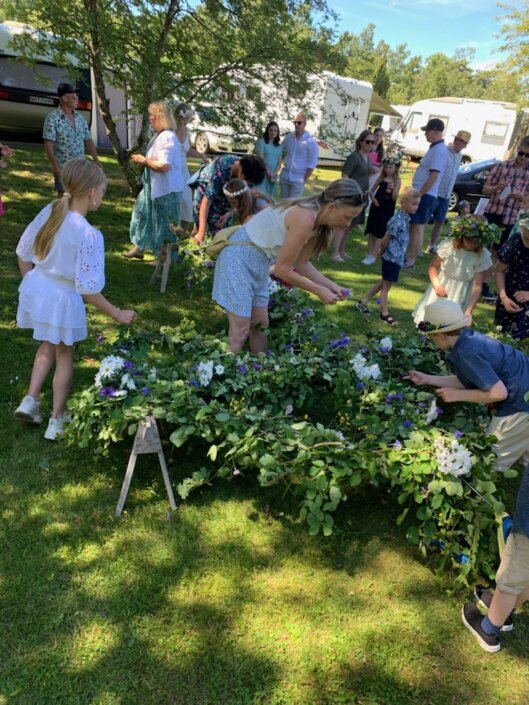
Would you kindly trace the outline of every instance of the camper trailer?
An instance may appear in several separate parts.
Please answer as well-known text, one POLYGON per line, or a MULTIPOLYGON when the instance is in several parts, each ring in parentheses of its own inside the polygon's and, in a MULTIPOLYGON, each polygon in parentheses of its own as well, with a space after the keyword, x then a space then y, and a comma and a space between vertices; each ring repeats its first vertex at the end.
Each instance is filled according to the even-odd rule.
POLYGON ((468 130, 473 138, 463 152, 463 161, 470 162, 496 158, 502 160, 508 156, 509 152, 519 139, 527 133, 529 125, 529 110, 519 109, 514 103, 451 97, 442 97, 418 101, 412 105, 404 119, 399 140, 404 151, 412 157, 423 157, 429 146, 421 127, 425 126, 430 118, 440 118, 445 124, 445 139, 449 143, 458 130, 468 130))

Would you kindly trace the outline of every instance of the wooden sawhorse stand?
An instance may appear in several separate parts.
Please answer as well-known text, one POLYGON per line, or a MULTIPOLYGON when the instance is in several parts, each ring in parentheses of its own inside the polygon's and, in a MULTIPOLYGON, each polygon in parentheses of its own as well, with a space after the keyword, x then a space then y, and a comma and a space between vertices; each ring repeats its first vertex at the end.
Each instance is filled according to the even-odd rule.
POLYGON ((121 516, 130 485, 136 462, 138 455, 145 454, 157 453, 171 509, 171 510, 176 511, 176 505, 172 488, 163 451, 156 421, 151 415, 146 419, 139 422, 127 468, 118 503, 115 512, 116 518, 121 516))
POLYGON ((176 243, 167 243, 160 246, 160 254, 156 266, 150 281, 151 287, 161 275, 160 293, 165 293, 167 286, 173 251, 178 252, 180 246, 176 243))

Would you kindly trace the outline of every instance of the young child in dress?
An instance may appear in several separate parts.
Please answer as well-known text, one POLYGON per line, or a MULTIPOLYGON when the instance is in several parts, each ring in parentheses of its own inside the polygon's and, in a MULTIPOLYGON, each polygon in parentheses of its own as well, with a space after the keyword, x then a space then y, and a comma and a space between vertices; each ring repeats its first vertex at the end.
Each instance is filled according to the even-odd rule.
POLYGON ((456 209, 458 214, 455 219, 460 219, 467 216, 471 214, 471 206, 469 201, 466 200, 462 200, 457 204, 456 209))
POLYGON ((368 236, 368 253, 361 263, 365 265, 372 265, 375 261, 380 240, 386 235, 386 227, 390 219, 394 215, 396 202, 401 188, 401 181, 399 175, 400 155, 385 156, 382 161, 382 168, 370 191, 371 202, 365 232, 368 236))
POLYGON ((414 308, 412 315, 416 324, 424 320, 425 306, 439 298, 447 298, 460 304, 466 316, 470 316, 482 293, 482 287, 492 266, 492 258, 485 245, 495 241, 500 235, 498 228, 483 221, 477 221, 470 216, 453 223, 451 227, 453 238, 449 240, 444 240, 437 249, 437 253, 433 258, 428 269, 430 283, 425 292, 414 308))
POLYGON ((404 263, 409 241, 409 216, 417 211, 421 199, 419 191, 413 188, 407 188, 403 193, 400 199, 401 210, 396 213, 388 222, 385 235, 381 242, 382 260, 382 274, 381 278, 364 297, 355 304, 359 311, 365 315, 369 315, 368 301, 380 292, 380 320, 389 325, 396 325, 397 321, 390 315, 388 308, 388 294, 392 284, 398 281, 400 270, 404 263))
POLYGON ((87 213, 98 209, 104 196, 107 180, 102 168, 82 158, 66 162, 62 174, 62 181, 65 188, 64 195, 44 208, 24 231, 16 249, 22 280, 19 290, 17 321, 19 327, 33 329, 33 337, 41 343, 35 356, 28 392, 14 413, 15 417, 31 424, 41 424, 40 395, 42 386, 54 364, 53 391, 53 412, 44 435, 47 440, 56 440, 63 434, 65 419, 64 414, 73 372, 74 344, 87 337, 86 316, 83 299, 121 324, 131 324, 136 314, 131 310, 122 310, 114 306, 100 293, 104 286, 104 246, 102 234, 90 225, 86 218, 87 213))

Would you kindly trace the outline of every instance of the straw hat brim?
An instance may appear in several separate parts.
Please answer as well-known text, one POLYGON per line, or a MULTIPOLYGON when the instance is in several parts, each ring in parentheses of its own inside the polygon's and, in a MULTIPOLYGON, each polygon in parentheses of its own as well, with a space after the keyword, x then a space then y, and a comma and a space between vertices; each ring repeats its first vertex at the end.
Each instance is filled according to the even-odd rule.
POLYGON ((468 327, 471 321, 471 316, 466 316, 459 321, 437 329, 423 332, 424 335, 430 335, 428 336, 444 333, 450 332, 458 329, 468 327))

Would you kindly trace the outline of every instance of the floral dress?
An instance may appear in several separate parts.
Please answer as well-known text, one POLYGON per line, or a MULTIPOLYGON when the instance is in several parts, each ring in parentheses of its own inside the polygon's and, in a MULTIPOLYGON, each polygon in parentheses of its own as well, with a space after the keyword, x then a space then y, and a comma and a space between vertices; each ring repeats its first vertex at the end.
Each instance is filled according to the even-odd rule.
MULTIPOLYGON (((452 240, 444 240, 439 246, 437 253, 441 260, 441 264, 438 275, 439 281, 445 288, 447 292, 447 298, 460 304, 463 310, 467 308, 471 293, 473 281, 477 273, 484 272, 492 266, 492 260, 489 252, 485 247, 479 252, 468 251, 463 249, 454 249, 452 240)), ((411 313, 416 324, 424 320, 424 312, 427 305, 439 299, 431 283, 411 313)))
MULTIPOLYGON (((497 253, 499 261, 508 265, 505 275, 505 293, 513 301, 515 292, 529 290, 529 249, 523 243, 519 233, 510 238, 497 253)), ((516 313, 508 313, 504 308, 502 302, 498 299, 496 306, 495 322, 516 339, 521 339, 529 337, 529 304, 520 304, 523 311, 516 313)))
MULTIPOLYGON (((223 186, 233 178, 232 171, 232 166, 239 158, 233 155, 225 155, 217 158, 203 169, 198 179, 193 198, 193 212, 194 222, 198 227, 200 206, 204 195, 211 201, 207 219, 207 229, 211 235, 215 234, 219 229, 216 221, 230 210, 230 205, 223 192, 223 186)), ((231 223, 232 217, 222 226, 227 228, 231 223)))

